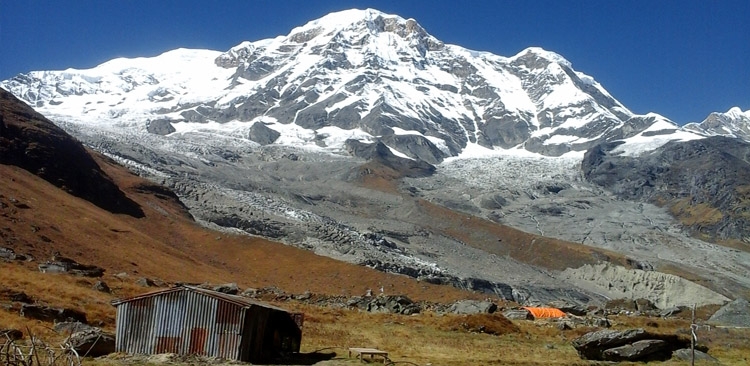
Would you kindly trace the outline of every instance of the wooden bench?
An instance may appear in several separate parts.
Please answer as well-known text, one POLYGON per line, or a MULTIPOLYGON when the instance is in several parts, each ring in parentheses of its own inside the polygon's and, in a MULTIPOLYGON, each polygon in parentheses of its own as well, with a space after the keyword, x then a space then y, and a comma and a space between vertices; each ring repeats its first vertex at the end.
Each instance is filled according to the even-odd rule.
POLYGON ((363 355, 369 355, 371 360, 375 354, 383 357, 383 363, 385 364, 388 360, 388 352, 372 348, 349 348, 349 357, 352 358, 352 352, 356 353, 361 362, 363 362, 363 355))

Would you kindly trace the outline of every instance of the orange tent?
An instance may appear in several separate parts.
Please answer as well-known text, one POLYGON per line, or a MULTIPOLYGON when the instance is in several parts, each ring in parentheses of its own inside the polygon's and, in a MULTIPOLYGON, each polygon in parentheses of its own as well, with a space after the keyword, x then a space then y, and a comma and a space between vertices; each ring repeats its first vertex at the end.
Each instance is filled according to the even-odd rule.
POLYGON ((534 319, 547 318, 557 318, 564 317, 567 315, 560 310, 556 308, 534 307, 523 307, 531 313, 534 319))

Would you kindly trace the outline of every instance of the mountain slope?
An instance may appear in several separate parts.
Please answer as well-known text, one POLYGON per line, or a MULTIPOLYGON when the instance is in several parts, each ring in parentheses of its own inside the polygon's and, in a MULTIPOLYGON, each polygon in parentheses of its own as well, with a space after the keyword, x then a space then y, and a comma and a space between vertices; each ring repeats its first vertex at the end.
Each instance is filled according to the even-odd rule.
MULTIPOLYGON (((177 49, 152 58, 112 60, 92 69, 33 72, 2 82, 3 86, 47 115, 101 125, 127 126, 162 134, 195 130, 209 130, 250 139, 262 144, 275 143, 313 146, 339 152, 343 150, 343 140, 352 139, 368 142, 379 140, 404 155, 433 164, 458 155, 475 145, 491 149, 523 149, 547 155, 560 155, 570 151, 582 151, 604 141, 631 137, 649 128, 654 129, 656 121, 630 112, 591 77, 572 69, 571 63, 555 53, 532 47, 510 58, 444 44, 427 33, 416 21, 368 9, 336 12, 292 30, 287 36, 243 43, 225 52, 177 49), (265 131, 259 138, 257 129, 265 131)), ((670 122, 657 129, 668 133, 678 128, 670 122)))
POLYGON ((745 270, 749 255, 688 238, 658 206, 620 200, 582 175, 580 165, 584 152, 602 143, 622 141, 612 153, 635 158, 672 141, 690 141, 706 136, 682 129, 658 114, 634 115, 592 78, 573 69, 571 63, 555 53, 532 47, 508 58, 441 43, 413 21, 369 9, 337 12, 292 30, 287 36, 241 44, 225 52, 179 49, 155 57, 113 60, 88 70, 40 71, 18 76, 1 84, 83 142, 132 170, 173 190, 201 224, 268 238, 340 260, 402 274, 432 283, 448 283, 530 303, 566 298, 578 302, 596 302, 602 298, 558 277, 564 268, 606 262, 691 274, 726 295, 750 288, 745 270), (700 250, 702 261, 684 253, 700 250))
POLYGON ((111 212, 128 214, 135 217, 142 217, 143 213, 137 205, 124 194, 98 166, 82 146, 69 135, 16 98, 10 92, 0 89, 0 164, 15 165, 31 172, 70 193, 85 199, 111 212))

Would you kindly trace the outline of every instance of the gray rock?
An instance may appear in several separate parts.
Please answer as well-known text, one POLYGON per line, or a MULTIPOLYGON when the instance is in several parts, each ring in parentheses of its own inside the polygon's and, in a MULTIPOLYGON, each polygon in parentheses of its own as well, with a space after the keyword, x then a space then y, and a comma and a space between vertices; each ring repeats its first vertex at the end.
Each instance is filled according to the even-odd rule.
POLYGON ((91 288, 97 291, 107 293, 111 293, 111 290, 107 284, 103 281, 96 281, 91 288))
POLYGON ((237 295, 239 292, 239 288, 237 284, 235 283, 225 283, 227 284, 223 284, 215 286, 211 289, 214 291, 232 295, 237 295))
POLYGON ((170 120, 164 119, 151 120, 147 125, 147 131, 154 134, 161 135, 167 135, 176 131, 176 129, 172 125, 170 120))
POLYGON ((667 343, 662 340, 652 340, 643 340, 622 346, 608 349, 602 353, 602 358, 607 361, 632 361, 655 360, 667 360, 671 354, 667 349, 667 343))
MULTIPOLYGON (((677 350, 673 352, 673 356, 681 360, 688 361, 692 360, 692 353, 691 349, 687 348, 683 348, 677 350)), ((715 363, 719 363, 719 360, 713 357, 706 353, 696 349, 695 351, 695 360, 708 362, 715 363)))
POLYGON ((71 334, 83 331, 88 331, 94 329, 98 329, 98 328, 76 321, 72 322, 66 321, 60 322, 54 324, 53 328, 56 332, 60 333, 71 334))
POLYGON ((78 276, 89 277, 102 277, 105 271, 103 268, 93 265, 87 265, 78 263, 74 261, 47 261, 46 263, 40 264, 38 266, 39 271, 43 273, 65 273, 78 276))
POLYGON ((143 287, 154 287, 155 285, 155 283, 150 279, 143 277, 136 280, 135 283, 136 284, 143 287))
POLYGON ((507 319, 514 320, 534 320, 533 316, 528 310, 524 309, 510 309, 505 311, 504 310, 503 314, 507 319))
POLYGON ((20 310, 20 315, 27 318, 35 319, 49 322, 78 321, 83 323, 87 323, 86 317, 85 313, 77 310, 64 308, 54 308, 41 305, 35 305, 23 304, 20 310))
POLYGON ((256 122, 250 127, 247 138, 262 145, 267 145, 273 143, 280 135, 280 133, 270 128, 264 124, 259 122, 256 122))
POLYGON ((721 308, 709 318, 708 322, 712 324, 740 327, 750 327, 750 304, 746 299, 739 298, 725 305, 721 308))
POLYGON ((450 309, 451 313, 462 314, 470 314, 489 313, 493 313, 497 310, 497 306, 495 303, 488 301, 466 300, 462 300, 453 304, 450 309))
POLYGON ((604 351, 608 349, 617 347, 648 338, 647 332, 641 328, 621 331, 617 330, 602 330, 585 334, 572 342, 573 347, 578 351, 579 356, 584 359, 595 360, 602 360, 604 351))
POLYGON ((367 312, 379 312, 399 314, 409 315, 418 313, 422 310, 420 307, 407 297, 402 295, 397 295, 393 296, 379 296, 375 298, 367 304, 367 312))
POLYGON ((683 307, 674 306, 666 309, 661 310, 659 314, 660 317, 664 318, 676 315, 682 312, 683 311, 683 307))
POLYGON ((83 357, 98 357, 107 355, 111 353, 115 352, 115 339, 114 335, 104 332, 98 328, 94 328, 89 330, 73 333, 65 342, 65 344, 75 349, 78 354, 83 357))

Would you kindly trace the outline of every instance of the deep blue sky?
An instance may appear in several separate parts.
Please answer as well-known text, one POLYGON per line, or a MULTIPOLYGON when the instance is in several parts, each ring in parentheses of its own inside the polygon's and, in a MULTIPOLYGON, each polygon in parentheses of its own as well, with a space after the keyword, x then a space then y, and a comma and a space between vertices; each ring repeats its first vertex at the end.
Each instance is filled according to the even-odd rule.
POLYGON ((293 28, 331 12, 351 8, 371 8, 417 20, 430 34, 447 43, 510 57, 529 46, 539 46, 562 55, 578 70, 594 77, 616 98, 636 113, 657 112, 680 124, 701 120, 714 111, 725 111, 734 106, 750 110, 750 0, 619 1, 609 0, 521 1, 440 1, 343 1, 339 0, 273 1, 107 0, 1 0, 0 5, 0 80, 22 72, 74 68, 88 68, 116 57, 152 56, 177 47, 225 50, 245 40, 252 41, 286 34, 293 28))

